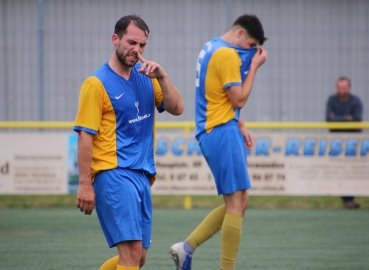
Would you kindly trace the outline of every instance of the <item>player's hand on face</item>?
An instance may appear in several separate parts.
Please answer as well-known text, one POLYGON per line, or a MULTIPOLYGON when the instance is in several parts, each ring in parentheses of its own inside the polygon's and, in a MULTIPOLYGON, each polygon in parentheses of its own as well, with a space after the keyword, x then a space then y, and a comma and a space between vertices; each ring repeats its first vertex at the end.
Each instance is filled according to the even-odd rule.
POLYGON ((256 66, 256 68, 259 68, 262 64, 266 62, 267 58, 267 51, 264 49, 259 47, 258 49, 257 47, 257 51, 252 60, 252 64, 256 66))
POLYGON ((77 200, 76 204, 77 208, 79 208, 82 213, 83 211, 85 215, 91 215, 93 211, 95 203, 95 193, 93 188, 92 185, 87 186, 80 185, 77 192, 77 200))
POLYGON ((153 61, 150 61, 146 60, 138 51, 137 55, 138 59, 142 62, 142 65, 138 71, 139 72, 151 78, 162 78, 167 75, 166 74, 159 64, 153 61))

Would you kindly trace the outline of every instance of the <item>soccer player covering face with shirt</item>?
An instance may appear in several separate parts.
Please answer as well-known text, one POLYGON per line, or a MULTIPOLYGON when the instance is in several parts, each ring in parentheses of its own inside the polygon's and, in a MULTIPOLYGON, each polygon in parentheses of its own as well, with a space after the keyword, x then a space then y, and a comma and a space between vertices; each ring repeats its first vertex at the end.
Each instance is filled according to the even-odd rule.
POLYGON ((249 97, 257 70, 268 59, 266 50, 256 46, 264 44, 265 39, 262 25, 256 16, 245 14, 236 19, 230 30, 220 37, 215 38, 206 43, 199 54, 196 73, 196 136, 203 154, 211 170, 214 177, 218 195, 223 195, 225 203, 212 211, 184 241, 171 245, 170 252, 178 270, 190 270, 193 252, 203 243, 221 229, 221 248, 220 269, 235 269, 235 263, 242 232, 243 217, 248 204, 248 190, 251 186, 247 169, 246 152, 253 145, 253 141, 240 116, 240 109, 244 107, 249 97))
POLYGON ((95 207, 101 227, 106 238, 109 247, 118 247, 118 256, 111 258, 101 266, 100 270, 131 269, 137 270, 145 264, 146 253, 151 241, 152 215, 152 203, 150 186, 155 180, 156 170, 154 162, 154 139, 155 109, 160 112, 166 111, 174 115, 179 115, 184 111, 181 95, 161 66, 155 62, 146 60, 142 55, 148 39, 149 29, 145 22, 137 15, 123 16, 116 24, 112 40, 114 50, 109 61, 102 66, 83 82, 80 91, 79 108, 75 123, 74 130, 78 132, 78 146, 79 184, 76 206, 86 215, 90 215, 95 207))

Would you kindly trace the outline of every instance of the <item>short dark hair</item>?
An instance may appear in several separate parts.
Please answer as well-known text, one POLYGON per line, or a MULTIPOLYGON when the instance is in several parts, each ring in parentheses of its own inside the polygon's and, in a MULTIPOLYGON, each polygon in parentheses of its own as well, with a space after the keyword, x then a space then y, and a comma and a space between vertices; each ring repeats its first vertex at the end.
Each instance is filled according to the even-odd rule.
POLYGON ((338 81, 347 81, 350 87, 351 87, 351 81, 348 77, 344 76, 341 76, 336 80, 336 84, 338 81))
POLYGON ((259 19, 254 15, 248 14, 244 14, 236 19, 232 26, 232 27, 237 26, 244 28, 247 32, 249 36, 255 39, 259 42, 259 45, 263 45, 263 43, 268 39, 264 36, 264 32, 263 27, 259 19))
POLYGON ((115 28, 114 33, 118 35, 119 39, 120 38, 127 32, 127 28, 130 24, 131 22, 144 31, 147 37, 149 34, 149 28, 142 18, 135 14, 131 14, 133 15, 128 15, 124 16, 118 20, 115 26, 115 28))

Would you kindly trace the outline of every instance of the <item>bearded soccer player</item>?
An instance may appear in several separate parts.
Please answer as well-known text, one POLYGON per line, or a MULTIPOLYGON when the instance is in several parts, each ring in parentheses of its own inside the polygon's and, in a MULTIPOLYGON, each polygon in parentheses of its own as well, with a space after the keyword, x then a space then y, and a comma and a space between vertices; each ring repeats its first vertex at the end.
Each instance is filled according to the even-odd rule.
POLYGON ((76 206, 86 215, 90 215, 95 207, 99 221, 109 247, 117 247, 118 255, 107 261, 101 266, 100 270, 137 270, 144 265, 147 251, 151 242, 152 216, 152 202, 150 186, 154 182, 156 171, 154 160, 154 139, 155 109, 159 112, 166 111, 174 115, 180 115, 184 109, 181 96, 179 92, 163 69, 158 63, 144 59, 142 55, 146 46, 149 33, 149 29, 145 22, 138 15, 127 15, 117 21, 112 39, 114 49, 110 60, 102 66, 83 82, 80 92, 79 107, 75 122, 74 129, 78 134, 78 148, 79 184, 76 206))

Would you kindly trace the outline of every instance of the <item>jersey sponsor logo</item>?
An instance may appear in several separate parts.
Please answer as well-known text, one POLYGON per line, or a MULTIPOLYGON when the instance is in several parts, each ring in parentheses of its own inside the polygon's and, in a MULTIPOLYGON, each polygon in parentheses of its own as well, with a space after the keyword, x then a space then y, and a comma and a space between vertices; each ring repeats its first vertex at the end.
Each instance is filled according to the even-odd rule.
POLYGON ((121 95, 117 96, 115 96, 115 100, 116 98, 117 100, 121 98, 125 93, 124 91, 121 95))
POLYGON ((150 117, 150 114, 146 114, 142 116, 139 115, 139 103, 137 100, 135 103, 135 106, 137 110, 137 118, 129 120, 127 121, 131 124, 136 122, 141 121, 145 119, 150 117))

